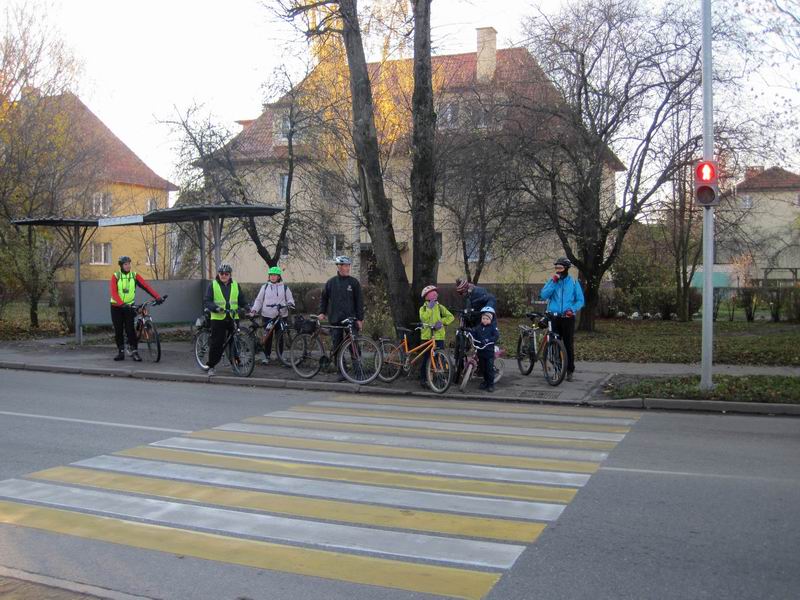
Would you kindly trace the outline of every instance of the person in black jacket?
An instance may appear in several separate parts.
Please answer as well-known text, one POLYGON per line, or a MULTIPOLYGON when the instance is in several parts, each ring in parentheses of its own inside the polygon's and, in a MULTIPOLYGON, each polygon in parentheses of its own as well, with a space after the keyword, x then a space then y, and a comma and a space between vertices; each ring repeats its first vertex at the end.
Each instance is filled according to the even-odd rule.
POLYGON ((245 296, 238 283, 232 279, 232 267, 227 264, 221 264, 218 269, 217 277, 209 285, 204 296, 204 306, 211 314, 211 333, 209 343, 208 363, 201 368, 211 376, 215 374, 214 368, 220 361, 224 351, 224 344, 226 336, 234 331, 235 323, 240 309, 246 310, 248 306, 245 296))
MULTIPOLYGON (((360 331, 363 327, 364 311, 362 290, 358 280, 350 275, 352 260, 346 256, 336 256, 335 261, 338 274, 327 281, 321 296, 318 318, 322 321, 327 320, 333 325, 337 325, 347 318, 355 318, 357 327, 360 331)), ((344 336, 344 331, 340 329, 332 329, 332 336, 333 349, 339 346, 344 336)), ((345 380, 340 374, 339 379, 345 380)))
MULTIPOLYGON (((487 306, 496 309, 496 298, 484 288, 476 285, 463 278, 456 278, 456 291, 459 295, 463 296, 465 301, 464 308, 469 309, 476 312, 487 306)), ((468 325, 472 326, 477 325, 478 321, 476 313, 473 317, 467 319, 468 325)))
POLYGON ((476 344, 480 344, 483 348, 477 350, 479 365, 479 370, 482 371, 484 380, 479 387, 489 392, 494 392, 494 376, 495 370, 494 366, 495 348, 495 343, 499 340, 500 334, 496 324, 496 314, 494 308, 490 306, 486 306, 481 309, 481 320, 479 325, 472 329, 472 333, 476 344))

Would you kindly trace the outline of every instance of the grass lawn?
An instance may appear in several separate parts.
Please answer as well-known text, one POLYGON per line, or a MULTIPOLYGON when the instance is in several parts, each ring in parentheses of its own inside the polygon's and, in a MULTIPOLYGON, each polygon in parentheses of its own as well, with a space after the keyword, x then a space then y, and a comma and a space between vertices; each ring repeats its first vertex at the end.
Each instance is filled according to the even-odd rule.
MULTIPOLYGON (((590 361, 689 363, 701 361, 701 322, 598 320, 595 332, 590 334, 576 333, 576 359, 590 361)), ((719 321, 714 324, 714 362, 724 364, 751 364, 800 366, 800 324, 787 323, 719 321)))
POLYGON ((27 302, 11 302, 5 308, 0 319, 0 340, 21 340, 45 337, 55 337, 69 334, 63 330, 58 317, 58 308, 50 307, 45 303, 40 304, 38 313, 39 319, 39 330, 31 330, 30 324, 29 308, 27 302))
POLYGON ((669 398, 767 403, 783 403, 800 404, 800 378, 787 376, 767 376, 763 375, 739 376, 717 375, 714 379, 715 388, 710 391, 700 391, 699 386, 700 376, 668 377, 645 377, 615 376, 606 386, 604 393, 609 397, 617 399, 630 398, 669 398))

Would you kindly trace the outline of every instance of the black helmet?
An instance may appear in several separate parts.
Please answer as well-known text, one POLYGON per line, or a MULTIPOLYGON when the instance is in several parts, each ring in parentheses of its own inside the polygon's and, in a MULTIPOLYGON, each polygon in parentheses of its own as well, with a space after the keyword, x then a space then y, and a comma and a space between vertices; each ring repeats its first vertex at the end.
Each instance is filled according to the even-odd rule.
POLYGON ((564 267, 565 269, 569 269, 572 265, 571 261, 567 258, 567 257, 563 256, 557 259, 553 264, 556 265, 560 265, 564 267))
POLYGON ((118 265, 121 266, 125 263, 130 263, 132 259, 128 256, 120 256, 118 259, 118 265))
POLYGON ((218 267, 217 272, 220 273, 226 273, 230 274, 232 273, 232 269, 231 265, 227 264, 222 264, 218 267))

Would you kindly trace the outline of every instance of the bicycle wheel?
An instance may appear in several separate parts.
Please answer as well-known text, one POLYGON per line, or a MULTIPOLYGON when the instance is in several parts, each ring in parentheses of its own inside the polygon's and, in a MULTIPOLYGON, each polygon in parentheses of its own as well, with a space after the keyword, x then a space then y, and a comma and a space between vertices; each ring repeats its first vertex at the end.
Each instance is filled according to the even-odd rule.
POLYGON ((234 374, 241 377, 248 377, 252 374, 255 364, 255 346, 254 337, 247 332, 236 331, 228 347, 229 359, 234 374))
POLYGON ((501 358, 496 358, 494 364, 494 383, 496 384, 502 377, 504 373, 504 360, 501 358))
POLYGON ((550 338, 545 346, 542 360, 542 364, 546 381, 552 386, 557 386, 562 382, 566 374, 565 367, 566 367, 567 357, 565 345, 561 339, 550 338))
POLYGON ((518 338, 517 351, 517 362, 520 373, 526 376, 531 374, 534 364, 532 349, 532 338, 529 332, 522 332, 518 338))
POLYGON ((462 332, 459 329, 456 333, 454 353, 452 364, 453 370, 453 381, 460 381, 461 376, 465 366, 466 348, 465 350, 466 341, 462 332))
POLYGON ((436 349, 432 358, 428 363, 426 376, 428 384, 431 390, 437 393, 444 393, 449 387, 452 381, 453 373, 449 357, 445 351, 441 349, 436 349))
POLYGON ((202 368, 208 364, 210 341, 210 332, 206 329, 202 329, 196 333, 194 337, 194 351, 197 364, 202 368))
POLYGON ((289 352, 291 359, 291 365, 297 375, 303 378, 312 378, 320 372, 322 358, 326 356, 321 340, 317 337, 311 334, 299 334, 292 341, 289 352))
POLYGON ((280 362, 287 367, 292 367, 291 352, 290 350, 294 335, 293 331, 288 327, 285 329, 280 329, 275 332, 275 341, 276 353, 280 362))
POLYGON ((381 342, 381 350, 383 357, 382 365, 378 377, 382 382, 390 383, 396 380, 402 372, 405 358, 401 348, 391 342, 385 340, 381 342))
POLYGON ((146 354, 152 362, 159 362, 161 357, 161 347, 159 334, 154 323, 146 321, 141 328, 140 345, 143 341, 147 347, 147 352, 146 354))
POLYGON ((369 338, 361 336, 356 336, 345 343, 339 351, 338 360, 339 371, 346 379, 352 383, 363 385, 370 383, 378 376, 382 367, 382 356, 380 348, 376 342, 369 338))
POLYGON ((470 361, 465 367, 459 387, 460 391, 465 391, 472 376, 475 368, 475 365, 470 361))

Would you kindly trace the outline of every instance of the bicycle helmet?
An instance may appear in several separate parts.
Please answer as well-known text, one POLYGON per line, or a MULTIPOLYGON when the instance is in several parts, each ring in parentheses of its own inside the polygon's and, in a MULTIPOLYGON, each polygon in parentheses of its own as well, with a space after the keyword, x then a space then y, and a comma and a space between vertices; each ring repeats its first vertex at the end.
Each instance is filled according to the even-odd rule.
POLYGON ((352 265, 352 260, 347 256, 342 256, 337 256, 334 261, 336 265, 352 265))
POLYGON ((567 257, 563 256, 557 259, 553 264, 562 266, 566 269, 569 269, 572 265, 571 261, 567 258, 567 257))
POLYGON ((281 268, 277 266, 274 266, 269 268, 268 273, 270 275, 276 275, 281 276, 282 272, 281 268))
POLYGON ((456 278, 456 292, 462 295, 468 291, 470 283, 466 279, 462 278, 456 278))
POLYGON ((231 265, 227 264, 222 264, 218 267, 217 272, 220 273, 225 273, 232 274, 232 269, 231 265))
POLYGON ((421 296, 424 300, 429 292, 433 291, 437 291, 438 293, 438 289, 437 287, 433 285, 429 285, 422 289, 421 296))
POLYGON ((492 314, 494 317, 496 314, 496 312, 494 308, 490 306, 484 306, 480 311, 481 314, 488 313, 492 314))
POLYGON ((130 263, 132 259, 128 256, 123 256, 125 255, 118 257, 118 265, 121 266, 125 263, 130 263))

